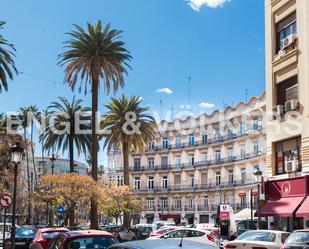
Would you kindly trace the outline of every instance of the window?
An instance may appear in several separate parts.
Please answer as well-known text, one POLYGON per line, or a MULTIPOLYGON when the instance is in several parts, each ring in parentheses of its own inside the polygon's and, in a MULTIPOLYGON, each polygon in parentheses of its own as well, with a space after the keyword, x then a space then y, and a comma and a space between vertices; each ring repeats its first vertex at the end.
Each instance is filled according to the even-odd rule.
POLYGON ((176 156, 175 159, 175 164, 176 168, 179 168, 181 165, 181 157, 180 156, 176 156))
POLYGON ((228 170, 228 172, 229 184, 232 185, 234 184, 234 171, 235 170, 232 169, 228 170))
POLYGON ((241 182, 244 183, 246 179, 246 168, 241 168, 241 182))
POLYGON ((254 117, 253 120, 253 129, 254 131, 258 131, 260 129, 259 124, 259 118, 258 117, 254 117))
POLYGON ((135 190, 139 190, 140 188, 140 177, 135 177, 134 180, 134 188, 135 190))
POLYGON ((221 197, 219 196, 215 196, 215 205, 217 206, 221 204, 221 197))
POLYGON ((181 198, 175 198, 174 201, 174 207, 178 209, 182 208, 181 207, 181 198))
POLYGON ((181 136, 176 136, 175 140, 176 142, 176 148, 180 148, 182 144, 181 143, 181 136))
POLYGON ((228 160, 231 161, 232 161, 234 157, 233 154, 233 148, 229 148, 228 151, 228 160))
POLYGON ((218 150, 215 152, 215 160, 217 164, 220 163, 221 163, 221 152, 222 151, 218 150))
POLYGON ((228 139, 233 139, 234 137, 233 127, 229 127, 228 130, 228 139))
POLYGON ((287 101, 294 100, 298 100, 298 76, 296 75, 288 79, 277 84, 276 83, 277 100, 276 98, 277 104, 278 105, 282 105, 284 106, 287 101))
POLYGON ((154 150, 155 147, 154 142, 149 142, 148 145, 148 149, 150 150, 154 150))
POLYGON ((193 198, 189 198, 188 201, 188 205, 190 209, 193 209, 195 205, 194 206, 195 202, 193 198))
POLYGON ((240 155, 241 159, 245 159, 246 157, 246 151, 244 147, 243 146, 240 150, 240 155))
POLYGON ((149 169, 153 169, 154 167, 154 158, 152 157, 150 158, 148 158, 148 165, 149 169))
POLYGON ((242 207, 246 206, 246 201, 247 203, 246 196, 247 195, 241 195, 240 198, 240 203, 242 207))
POLYGON ((245 135, 246 133, 246 124, 243 122, 241 122, 240 125, 240 135, 245 135))
POLYGON ((189 135, 189 145, 191 146, 195 145, 195 138, 194 134, 190 134, 192 135, 189 135))
POLYGON ((195 183, 194 182, 194 175, 190 175, 190 184, 189 182, 190 187, 194 188, 195 183))
POLYGON ((276 151, 276 174, 282 174, 288 172, 302 171, 301 170, 301 159, 300 161, 301 153, 301 139, 302 138, 299 137, 295 138, 276 143, 275 145, 276 151))
POLYGON ((253 152, 255 156, 259 155, 259 147, 257 143, 256 143, 253 148, 253 152))
POLYGON ((162 143, 163 149, 168 149, 168 137, 164 137, 162 142, 163 144, 162 143))
POLYGON ((220 141, 221 138, 220 131, 219 129, 216 129, 215 134, 215 139, 216 141, 220 141))
POLYGON ((221 172, 216 172, 216 185, 217 187, 221 185, 221 172))
POLYGON ((163 189, 167 189, 168 187, 168 177, 167 176, 163 176, 162 179, 162 187, 163 189))
POLYGON ((194 166, 195 161, 194 156, 195 155, 189 155, 189 164, 190 166, 194 166))
MULTIPOLYGON (((117 239, 112 237, 104 236, 100 236, 102 237, 95 236, 97 237, 88 237, 78 238, 74 239, 74 237, 70 240, 69 240, 67 244, 67 248, 76 248, 78 244, 78 248, 108 248, 112 245, 116 243, 117 243, 117 239)), ((60 241, 60 243, 54 242, 53 248, 57 249, 61 248, 61 245, 63 241, 60 241)), ((56 240, 62 240, 60 238, 56 240)))
POLYGON ((205 131, 202 136, 202 144, 207 144, 207 134, 205 131))
POLYGON ((167 169, 168 167, 168 157, 164 157, 166 156, 162 157, 161 158, 161 168, 163 169, 167 169))
POLYGON ((121 176, 117 175, 117 185, 120 186, 124 185, 124 181, 123 176, 121 176))
POLYGON ((149 176, 148 179, 148 188, 149 190, 153 190, 154 188, 154 176, 149 176))
POLYGON ((134 170, 140 170, 140 158, 134 158, 134 170))
POLYGON ((164 208, 168 208, 168 198, 166 197, 161 197, 161 207, 164 208))
POLYGON ((204 162, 208 162, 208 153, 203 153, 202 155, 202 159, 204 162))
POLYGON ((154 199, 155 198, 149 197, 147 199, 147 208, 150 209, 154 209, 155 204, 154 199))
POLYGON ((283 40, 287 37, 292 34, 297 34, 297 27, 296 16, 296 12, 294 13, 283 20, 277 24, 276 31, 277 29, 277 38, 276 51, 277 53, 284 48, 284 45, 283 40))
POLYGON ((203 207, 207 209, 209 208, 209 201, 208 196, 204 196, 203 201, 203 207))
POLYGON ((180 188, 181 182, 181 175, 174 175, 174 184, 175 188, 180 188))
POLYGON ((201 184, 205 186, 206 185, 208 184, 208 174, 206 173, 202 173, 201 176, 201 184))

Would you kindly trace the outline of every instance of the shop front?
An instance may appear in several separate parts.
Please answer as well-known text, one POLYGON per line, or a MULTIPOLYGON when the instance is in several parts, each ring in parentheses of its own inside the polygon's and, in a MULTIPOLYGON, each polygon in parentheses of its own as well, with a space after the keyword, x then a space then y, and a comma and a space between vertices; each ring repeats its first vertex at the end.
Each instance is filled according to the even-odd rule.
POLYGON ((168 220, 173 220, 177 226, 178 225, 180 224, 181 216, 180 214, 159 214, 160 221, 161 220, 165 221, 168 220))
POLYGON ((276 229, 288 231, 292 231, 296 229, 301 229, 305 227, 307 217, 309 217, 309 176, 300 177, 270 181, 265 183, 265 195, 266 199, 264 204, 260 211, 260 216, 268 218, 269 222, 273 222, 276 229))

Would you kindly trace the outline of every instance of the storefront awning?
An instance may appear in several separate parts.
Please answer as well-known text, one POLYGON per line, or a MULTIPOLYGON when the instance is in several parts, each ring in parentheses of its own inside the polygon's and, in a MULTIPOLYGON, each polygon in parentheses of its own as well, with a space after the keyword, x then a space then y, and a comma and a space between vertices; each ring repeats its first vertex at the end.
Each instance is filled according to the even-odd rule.
POLYGON ((309 217, 309 197, 307 197, 301 205, 299 209, 298 209, 296 213, 296 217, 309 217))
POLYGON ((179 214, 159 214, 159 218, 164 220, 165 219, 180 219, 181 217, 181 215, 179 214))
POLYGON ((266 201, 263 207, 261 208, 260 213, 261 216, 267 216, 288 217, 292 217, 294 213, 304 199, 304 197, 286 197, 288 198, 283 198, 276 200, 266 200, 266 201))

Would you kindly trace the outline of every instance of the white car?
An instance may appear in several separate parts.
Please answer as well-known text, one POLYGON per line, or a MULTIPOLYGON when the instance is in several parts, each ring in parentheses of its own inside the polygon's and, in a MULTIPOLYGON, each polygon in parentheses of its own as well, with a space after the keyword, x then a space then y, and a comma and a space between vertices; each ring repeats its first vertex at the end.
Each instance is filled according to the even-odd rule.
POLYGON ((251 249, 255 247, 257 248, 278 249, 281 247, 289 235, 289 233, 287 232, 282 231, 266 230, 252 230, 242 233, 236 240, 225 243, 224 246, 225 249, 251 249))
POLYGON ((215 234, 210 231, 203 230, 191 228, 181 228, 166 233, 162 235, 148 238, 147 240, 159 240, 157 239, 179 240, 179 238, 183 238, 186 240, 193 241, 206 244, 217 247, 218 249, 219 244, 219 240, 215 234))

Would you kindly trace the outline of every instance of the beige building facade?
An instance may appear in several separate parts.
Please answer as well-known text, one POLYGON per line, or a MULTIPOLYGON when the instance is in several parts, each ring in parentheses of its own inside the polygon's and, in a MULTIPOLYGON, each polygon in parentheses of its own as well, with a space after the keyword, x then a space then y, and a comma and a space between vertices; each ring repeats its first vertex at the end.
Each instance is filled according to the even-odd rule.
MULTIPOLYGON (((214 222, 213 218, 217 212, 218 204, 230 204, 235 212, 247 208, 251 208, 251 196, 252 198, 252 208, 257 209, 257 186, 254 173, 258 168, 265 172, 265 154, 266 150, 265 123, 264 115, 265 111, 265 94, 259 97, 253 97, 246 103, 241 102, 233 108, 228 106, 223 112, 216 111, 209 115, 203 114, 196 118, 188 117, 184 120, 176 119, 170 122, 161 122, 156 140, 149 144, 143 153, 130 153, 130 177, 132 189, 143 203, 143 211, 136 218, 135 222, 148 223, 158 220, 174 220, 177 224, 184 223, 189 224, 214 222)), ((114 151, 109 154, 108 175, 110 179, 122 184, 122 160, 119 152, 114 151)))
POLYGON ((297 211, 305 200, 309 192, 305 176, 309 174, 309 0, 265 0, 266 57, 266 79, 267 143, 266 171, 267 177, 270 182, 268 190, 266 186, 266 205, 261 209, 265 216, 274 216, 274 220, 278 229, 292 230, 298 228, 302 228, 306 221, 306 217, 297 211), (275 212, 269 213, 270 208, 274 210, 284 202, 296 203, 292 210, 278 210, 275 212), (272 187, 276 185, 281 187, 279 196, 272 192, 272 187), (304 182, 304 186, 296 185, 297 179, 304 182), (295 198, 299 197, 300 202, 287 198, 295 198), (283 218, 284 211, 290 213, 283 218), (269 206, 271 201, 273 202, 273 207, 269 206))

